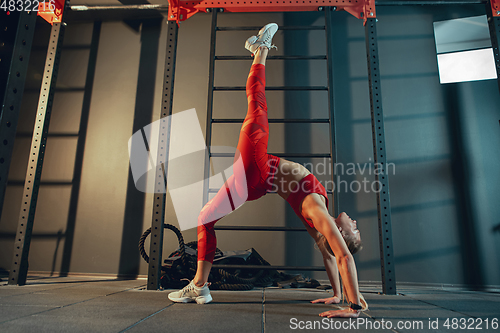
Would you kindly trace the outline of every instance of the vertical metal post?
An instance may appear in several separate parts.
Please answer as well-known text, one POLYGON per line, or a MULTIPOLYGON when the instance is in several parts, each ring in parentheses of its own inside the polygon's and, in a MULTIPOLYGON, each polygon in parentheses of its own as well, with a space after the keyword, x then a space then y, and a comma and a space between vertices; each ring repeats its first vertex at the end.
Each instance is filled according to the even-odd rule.
POLYGON ((0 26, 0 81, 0 97, 2 97, 0 115, 0 217, 1 217, 13 148, 19 118, 19 114, 31 49, 37 16, 35 12, 12 12, 8 16, 6 12, 2 11, 0 15, 2 23, 0 26))
POLYGON ((65 23, 54 23, 52 27, 44 70, 41 89, 38 106, 30 152, 26 177, 23 194, 20 214, 14 247, 13 258, 12 264, 9 276, 9 284, 25 285, 27 276, 29 252, 38 194, 49 125, 52 105, 55 89, 59 63, 61 46, 63 42, 65 23))
MULTIPOLYGON (((327 62, 328 84, 328 102, 330 126, 330 150, 332 170, 331 170, 332 184, 335 184, 335 172, 337 160, 337 150, 336 131, 335 108, 334 85, 333 51, 333 38, 331 18, 333 7, 325 7, 325 24, 326 46, 327 62)), ((339 198, 336 194, 333 187, 333 198, 332 202, 333 210, 333 216, 336 217, 340 213, 339 198)))
POLYGON ((365 34, 367 57, 371 113, 373 143, 376 181, 378 185, 377 202, 381 264, 383 294, 396 294, 395 268, 392 239, 391 211, 389 190, 388 173, 386 162, 385 132, 382 105, 382 99, 378 53, 378 47, 376 27, 376 18, 371 18, 367 20, 365 27, 365 34))
POLYGON ((489 25, 491 42, 493 50, 497 74, 497 78, 499 89, 500 91, 500 48, 499 50, 500 42, 500 1, 489 0, 486 4, 488 21, 489 25))
POLYGON ((206 122, 206 145, 208 154, 205 158, 204 173, 204 191, 203 204, 208 203, 209 193, 210 164, 211 154, 211 145, 212 129, 213 107, 214 80, 215 72, 215 61, 216 45, 217 23, 217 14, 220 9, 214 8, 212 10, 211 37, 210 44, 209 80, 208 85, 207 119, 206 122))
POLYGON ((175 69, 178 32, 178 27, 176 21, 168 21, 167 34, 167 45, 164 74, 162 108, 161 108, 157 158, 155 181, 155 188, 151 230, 150 253, 150 257, 148 269, 148 277, 147 290, 158 290, 160 286, 160 279, 162 263, 163 238, 164 230, 163 226, 166 208, 167 191, 168 157, 168 150, 170 142, 170 130, 173 101, 175 69))

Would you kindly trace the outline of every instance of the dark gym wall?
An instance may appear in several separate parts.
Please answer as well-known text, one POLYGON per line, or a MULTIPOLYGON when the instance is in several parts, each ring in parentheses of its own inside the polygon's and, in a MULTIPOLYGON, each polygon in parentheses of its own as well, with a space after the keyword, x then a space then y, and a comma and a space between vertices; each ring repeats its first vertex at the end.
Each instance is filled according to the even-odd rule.
MULTIPOLYGON (((500 245, 498 194, 500 158, 497 147, 500 137, 498 119, 499 91, 495 80, 447 85, 439 85, 432 22, 441 20, 485 14, 483 6, 441 7, 380 7, 377 12, 382 90, 385 116, 388 162, 394 165, 389 175, 391 196, 396 277, 399 282, 500 285, 500 245)), ((127 141, 137 128, 157 119, 159 114, 165 51, 165 22, 137 30, 123 22, 103 22, 101 29, 77 205, 72 244, 64 244, 68 217, 74 161, 84 93, 77 91, 56 93, 46 157, 30 255, 30 270, 60 272, 65 250, 72 249, 68 267, 70 273, 147 274, 147 266, 134 252, 140 235, 151 223, 152 196, 135 193, 130 187, 127 141), (142 85, 155 92, 141 90, 142 85), (159 55, 148 55, 148 49, 159 55)), ((363 23, 343 11, 333 14, 336 107, 338 127, 339 161, 346 167, 340 178, 347 186, 365 180, 373 182, 371 130, 363 23), (349 163, 356 163, 357 173, 348 173, 349 163)), ((201 128, 205 133, 207 81, 211 15, 197 14, 180 25, 173 113, 196 108, 201 128)), ((30 140, 40 80, 37 74, 43 67, 46 50, 39 46, 31 56, 30 78, 25 96, 0 229, 0 269, 10 269, 14 233, 16 229, 30 140)), ((218 231, 218 247, 225 251, 255 247, 271 264, 322 265, 321 256, 306 233, 218 231)), ((338 192, 341 208, 358 221, 365 249, 356 256, 360 281, 380 281, 380 267, 375 193, 354 192, 342 186, 338 192)), ((85 86, 89 49, 92 38, 93 23, 68 24, 57 87, 80 88, 85 86)), ((328 125, 271 125, 269 152, 329 152, 328 125)), ((218 223, 222 225, 256 225, 301 226, 300 221, 278 196, 270 195, 249 203, 218 223)), ((270 118, 327 117, 327 97, 323 92, 297 93, 269 92, 267 96, 270 118)), ((267 85, 326 85, 325 63, 317 60, 293 63, 270 59, 267 68, 267 85)), ((219 25, 259 26, 273 20, 281 25, 324 24, 323 13, 219 14, 219 25)), ((325 54, 325 36, 323 31, 305 32, 279 31, 274 41, 280 49, 273 54, 325 54)), ((244 92, 217 93, 214 99, 214 117, 242 118, 247 110, 244 92)), ((216 63, 215 85, 244 85, 250 62, 231 61, 216 63)), ((247 55, 243 45, 249 32, 219 32, 217 55, 247 55)), ((214 125, 212 145, 236 145, 240 125, 214 125)), ((176 237, 168 231, 165 235, 164 255, 176 248, 176 237)), ((166 220, 175 225, 177 221, 169 198, 166 220)), ((48 28, 42 24, 36 33, 41 47, 48 28)), ((196 231, 183 231, 185 240, 195 240, 196 231)), ((305 272, 309 276, 326 279, 326 274, 305 272)), ((322 182, 330 179, 330 173, 317 176, 322 182)))

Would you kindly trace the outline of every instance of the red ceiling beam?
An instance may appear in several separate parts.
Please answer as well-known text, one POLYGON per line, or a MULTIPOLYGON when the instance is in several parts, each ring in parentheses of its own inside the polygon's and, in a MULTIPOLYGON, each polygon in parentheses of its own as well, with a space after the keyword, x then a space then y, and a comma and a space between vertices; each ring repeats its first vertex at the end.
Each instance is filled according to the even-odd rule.
POLYGON ((327 6, 336 7, 337 11, 344 10, 348 12, 357 18, 366 22, 367 18, 376 18, 375 5, 375 0, 249 0, 238 0, 212 1, 214 0, 194 1, 169 0, 168 20, 180 22, 189 18, 199 12, 205 12, 210 9, 215 8, 220 8, 227 12, 283 12, 306 11, 317 11, 321 8, 327 6))
POLYGON ((494 17, 500 17, 500 0, 491 0, 490 3, 491 3, 492 13, 494 17))
POLYGON ((40 1, 38 6, 37 15, 42 17, 45 20, 52 25, 55 23, 61 23, 62 16, 65 4, 65 0, 50 0, 44 2, 40 1))

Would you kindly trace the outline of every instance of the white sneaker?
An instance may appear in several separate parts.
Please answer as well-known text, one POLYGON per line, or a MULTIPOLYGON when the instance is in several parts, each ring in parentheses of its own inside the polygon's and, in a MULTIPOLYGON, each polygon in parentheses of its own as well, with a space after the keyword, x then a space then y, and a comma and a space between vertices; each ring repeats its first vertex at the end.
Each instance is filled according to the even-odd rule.
POLYGON ((211 302, 212 300, 208 286, 209 284, 208 282, 203 285, 203 287, 197 287, 192 280, 187 286, 180 290, 176 292, 169 293, 168 297, 171 301, 176 302, 183 303, 194 302, 194 301, 198 304, 203 304, 211 302))
POLYGON ((245 44, 245 48, 253 54, 257 51, 259 47, 264 46, 269 49, 274 48, 278 48, 276 46, 271 44, 272 43, 272 39, 274 35, 278 29, 278 25, 275 23, 269 23, 260 30, 257 36, 253 36, 247 39, 245 44))

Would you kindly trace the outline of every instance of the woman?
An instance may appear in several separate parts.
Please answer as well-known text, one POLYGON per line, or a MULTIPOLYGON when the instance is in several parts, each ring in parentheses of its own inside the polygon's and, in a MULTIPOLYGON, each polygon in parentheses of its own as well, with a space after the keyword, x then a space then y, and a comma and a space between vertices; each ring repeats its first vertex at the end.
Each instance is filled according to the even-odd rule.
POLYGON ((340 310, 323 312, 320 316, 333 317, 359 317, 359 310, 368 308, 358 288, 356 267, 352 255, 361 248, 361 238, 355 222, 347 214, 342 213, 335 219, 327 213, 328 201, 326 190, 312 174, 302 165, 267 154, 269 130, 265 90, 265 63, 270 48, 277 48, 270 43, 278 28, 277 24, 271 23, 262 28, 257 36, 253 36, 248 39, 245 46, 255 56, 248 78, 246 88, 248 103, 248 111, 242 127, 233 166, 234 173, 225 183, 214 198, 207 203, 199 215, 198 228, 198 263, 196 275, 189 285, 179 291, 170 293, 169 300, 176 302, 186 302, 195 301, 199 304, 209 303, 212 299, 209 289, 208 277, 212 266, 216 247, 214 224, 221 218, 237 208, 247 201, 255 200, 263 196, 269 191, 276 192, 290 204, 303 223, 309 233, 313 237, 322 253, 326 270, 333 288, 334 297, 316 300, 312 303, 339 303, 341 295, 340 285, 338 275, 339 270, 342 277, 347 298, 350 302, 350 307, 340 310))

